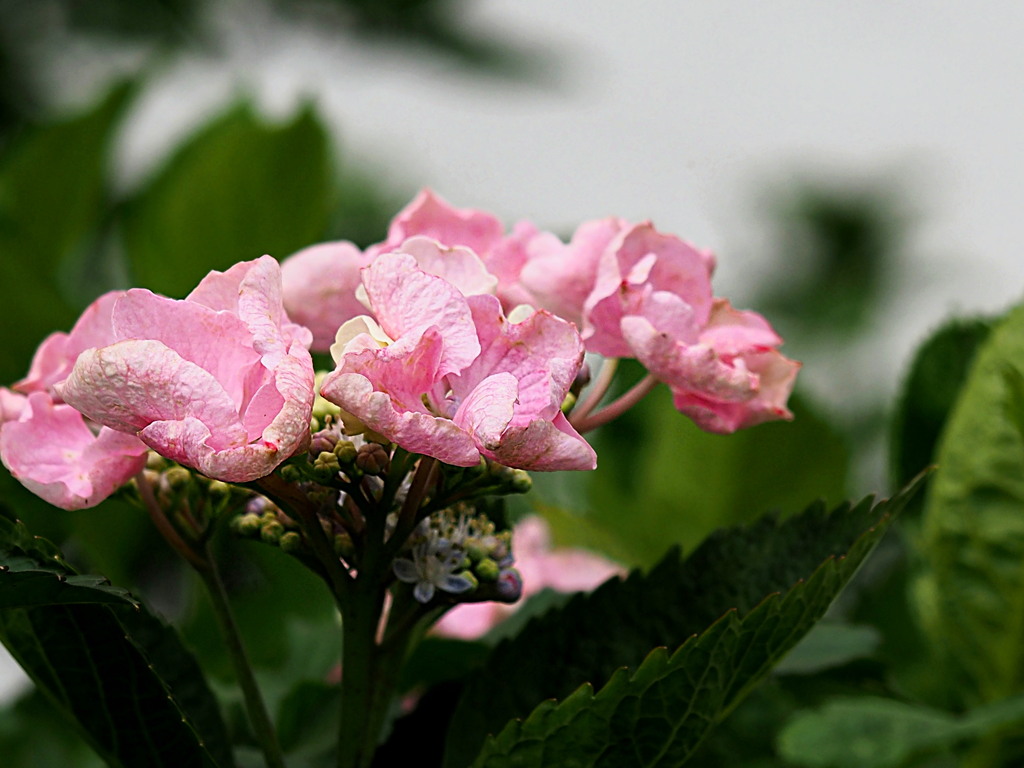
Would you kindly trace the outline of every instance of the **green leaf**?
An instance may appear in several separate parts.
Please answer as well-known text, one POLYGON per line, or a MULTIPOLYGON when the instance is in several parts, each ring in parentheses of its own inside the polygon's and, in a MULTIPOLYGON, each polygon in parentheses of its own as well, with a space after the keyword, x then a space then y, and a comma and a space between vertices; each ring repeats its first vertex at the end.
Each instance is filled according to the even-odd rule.
POLYGON ((485 668, 468 684, 451 722, 446 766, 468 765, 491 733, 476 765, 679 765, 696 747, 712 725, 722 719, 750 688, 812 627, 881 536, 892 517, 916 490, 917 482, 887 502, 844 505, 829 513, 821 503, 783 522, 769 516, 747 526, 718 531, 682 563, 673 551, 648 574, 632 573, 625 581, 611 580, 589 595, 576 596, 566 607, 531 623, 514 641, 497 646, 485 668), (674 655, 661 647, 640 663, 651 647, 676 645, 691 637, 674 655), (550 701, 534 709, 539 700, 565 698, 561 705, 550 701), (577 754, 576 762, 557 762, 577 754))
POLYGON ((854 660, 870 656, 877 648, 881 639, 878 631, 873 627, 865 625, 853 625, 827 621, 823 621, 816 625, 774 668, 775 674, 811 674, 824 670, 840 666, 854 660))
POLYGON ((892 424, 890 453, 893 482, 898 486, 907 482, 925 467, 935 461, 935 450, 944 425, 960 391, 977 351, 991 330, 991 322, 986 320, 958 320, 949 323, 937 331, 918 349, 904 383, 892 424))
POLYGON ((67 575, 61 570, 42 567, 34 560, 27 557, 13 556, 0 552, 0 609, 29 607, 34 605, 94 603, 138 604, 126 590, 110 586, 105 577, 85 575, 67 575))
POLYGON ((171 296, 185 296, 210 269, 224 270, 239 261, 250 260, 268 253, 280 259, 324 236, 332 207, 332 165, 326 132, 310 107, 303 110, 285 125, 271 126, 260 120, 249 103, 242 102, 203 128, 172 156, 148 187, 129 205, 123 236, 135 283, 171 296))
POLYGON ((63 263, 94 229, 104 200, 107 156, 113 132, 132 93, 131 84, 116 87, 92 109, 68 119, 27 129, 0 157, 0 257, 5 277, 0 283, 0 296, 7 316, 18 319, 0 327, 0 382, 10 382, 24 375, 36 346, 54 329, 69 329, 88 297, 62 295, 58 273, 63 263))
POLYGON ((1019 414, 1019 393, 1010 370, 1024 371, 1024 307, 1017 308, 995 327, 981 348, 947 424, 938 451, 939 470, 934 476, 925 504, 920 546, 922 563, 912 591, 925 631, 943 674, 935 675, 935 699, 953 707, 975 706, 1024 691, 1024 585, 1024 439, 1014 414, 1019 414))
MULTIPOLYGON (((193 657, 181 644, 176 633, 136 604, 127 606, 65 603, 0 609, 0 640, 55 706, 75 723, 82 735, 110 766, 232 766, 232 756, 217 705, 193 657)), ((0 550, 22 552, 15 560, 23 573, 30 570, 22 561, 31 560, 53 580, 60 571, 74 588, 109 597, 102 589, 75 575, 48 543, 29 536, 23 526, 12 524, 6 515, 0 518, 0 550)))
POLYGON ((789 514, 801 510, 807 499, 824 498, 836 503, 845 498, 847 451, 840 437, 802 399, 794 398, 795 421, 764 424, 729 436, 704 433, 685 417, 674 414, 669 389, 659 386, 638 406, 596 432, 593 441, 601 462, 595 473, 563 473, 552 478, 536 477, 539 509, 553 525, 556 544, 594 548, 629 565, 651 567, 673 543, 690 550, 715 529, 749 521, 769 509, 789 514), (558 483, 572 483, 565 491, 550 487, 558 483), (581 499, 588 501, 584 510, 579 508, 581 499))
POLYGON ((973 710, 961 716, 924 706, 875 697, 836 698, 817 710, 800 713, 790 721, 779 737, 779 749, 782 757, 796 765, 808 768, 898 768, 911 759, 942 752, 957 744, 980 739, 996 729, 1024 723, 1024 696, 1016 696, 1000 702, 973 710))

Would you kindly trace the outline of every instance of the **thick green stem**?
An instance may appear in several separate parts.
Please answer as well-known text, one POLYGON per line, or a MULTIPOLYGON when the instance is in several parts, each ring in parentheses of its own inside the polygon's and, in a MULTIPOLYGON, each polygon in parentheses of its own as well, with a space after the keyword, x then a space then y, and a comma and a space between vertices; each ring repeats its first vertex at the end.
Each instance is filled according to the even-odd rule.
POLYGON ((225 589, 214 561, 207 548, 205 559, 208 567, 197 570, 206 588, 235 670, 237 681, 242 691, 250 723, 264 755, 268 768, 285 768, 285 763, 275 730, 258 687, 240 635, 228 602, 225 589))

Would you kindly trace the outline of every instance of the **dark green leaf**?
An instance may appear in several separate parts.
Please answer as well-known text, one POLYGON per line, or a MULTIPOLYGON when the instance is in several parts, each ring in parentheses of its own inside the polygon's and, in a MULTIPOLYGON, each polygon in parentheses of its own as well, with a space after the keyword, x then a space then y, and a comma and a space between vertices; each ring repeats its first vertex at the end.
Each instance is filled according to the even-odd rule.
POLYGON ((248 103, 241 103, 202 129, 178 150, 129 209, 123 237, 135 283, 177 298, 189 292, 210 269, 224 270, 239 261, 250 260, 269 253, 279 259, 324 237, 332 204, 332 164, 325 130, 311 109, 302 110, 290 123, 274 127, 261 121, 248 103))
MULTIPOLYGON (((872 506, 870 498, 855 506, 844 505, 829 513, 821 503, 783 522, 769 516, 747 526, 715 532, 684 563, 672 552, 648 574, 634 572, 624 581, 614 580, 531 623, 514 641, 498 645, 482 672, 471 679, 450 724, 446 766, 469 765, 487 735, 501 733, 487 748, 479 764, 505 765, 512 755, 526 755, 524 765, 541 765, 530 760, 570 754, 615 754, 622 764, 634 764, 638 754, 648 761, 664 750, 667 762, 644 764, 675 765, 695 748, 709 728, 729 711, 761 676, 812 627, 885 530, 890 520, 917 488, 915 483, 892 500, 872 506), (677 645, 696 634, 672 657, 664 647, 639 664, 651 647, 677 645), (547 703, 529 715, 539 701, 568 697, 562 704, 547 703), (639 752, 620 753, 620 748, 635 741, 639 752), (551 750, 533 751, 551 737, 551 750)), ((587 761, 566 764, 592 765, 587 761)))
POLYGON ((898 486, 907 482, 926 466, 934 462, 936 446, 947 418, 956 400, 978 348, 986 340, 992 324, 984 320, 956 320, 946 325, 929 338, 918 350, 902 389, 892 427, 891 460, 893 481, 898 486))
MULTIPOLYGON (((111 766, 231 766, 232 758, 217 706, 194 659, 182 645, 175 632, 138 606, 118 608, 95 603, 40 605, 0 610, 0 639, 50 701, 75 723, 86 740, 111 766)), ((37 571, 46 571, 54 580, 61 571, 74 588, 107 596, 112 595, 89 581, 89 577, 77 577, 45 541, 33 537, 6 516, 0 516, 0 550, 21 553, 10 562, 23 573, 31 570, 23 561, 32 560, 37 571)))
POLYGON ((996 729, 1024 722, 1024 697, 1018 696, 958 716, 924 706, 875 697, 840 698, 832 700, 818 710, 798 714, 780 735, 779 748, 782 756, 793 764, 810 768, 897 768, 913 758, 944 751, 957 743, 978 740, 996 729))
POLYGON ((126 590, 110 586, 106 579, 98 576, 80 575, 66 575, 63 570, 41 567, 35 560, 22 556, 4 554, 0 550, 0 610, 11 608, 24 608, 38 605, 91 603, 138 604, 126 590))
POLYGON ((943 434, 938 453, 939 470, 931 482, 924 511, 921 547, 923 560, 913 593, 926 635, 935 650, 942 674, 936 676, 936 700, 955 707, 974 706, 1024 692, 1024 598, 1024 439, 1014 417, 1017 400, 1015 380, 1007 370, 1024 370, 1024 307, 1020 307, 994 328, 979 352, 943 434))

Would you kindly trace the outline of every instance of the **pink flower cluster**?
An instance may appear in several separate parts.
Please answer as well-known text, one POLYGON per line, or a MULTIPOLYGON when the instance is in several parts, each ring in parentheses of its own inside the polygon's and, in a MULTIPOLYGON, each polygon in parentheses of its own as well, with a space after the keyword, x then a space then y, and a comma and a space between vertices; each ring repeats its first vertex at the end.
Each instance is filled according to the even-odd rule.
POLYGON ((770 419, 791 417, 785 406, 799 365, 778 353, 779 338, 759 314, 737 311, 710 291, 714 257, 650 225, 608 219, 582 224, 568 243, 525 222, 507 232, 499 220, 485 212, 456 209, 425 190, 393 220, 385 241, 364 251, 347 242, 308 247, 280 265, 268 256, 208 275, 185 300, 176 301, 139 289, 105 294, 90 306, 69 334, 55 333, 40 345, 27 378, 0 392, 0 458, 16 478, 40 496, 65 509, 94 506, 142 468, 148 448, 221 481, 246 482, 264 476, 307 444, 314 391, 310 349, 331 353, 337 367, 324 378, 320 394, 342 408, 347 427, 371 429, 406 449, 456 466, 474 466, 484 457, 512 467, 534 470, 593 469, 597 456, 561 411, 588 351, 608 357, 633 357, 673 390, 676 407, 710 431, 729 432, 770 419))
POLYGON ((54 505, 72 510, 96 505, 143 468, 148 448, 221 481, 244 482, 264 476, 307 443, 313 398, 313 370, 309 351, 310 331, 289 321, 283 310, 279 264, 269 256, 209 274, 187 298, 178 302, 140 289, 104 294, 87 309, 70 333, 56 333, 47 338, 36 353, 28 376, 10 390, 0 389, 4 420, 0 429, 0 457, 14 476, 32 491, 54 505))
MULTIPOLYGON (((792 418, 785 405, 800 365, 777 351, 782 341, 760 314, 733 309, 726 300, 713 297, 711 281, 715 258, 673 235, 661 233, 649 222, 633 224, 615 217, 581 224, 568 243, 523 221, 507 233, 499 219, 482 211, 454 208, 429 191, 421 192, 392 222, 386 240, 362 253, 349 243, 322 244, 296 254, 284 263, 286 308, 314 332, 314 350, 331 350, 345 376, 363 376, 364 383, 334 375, 324 395, 361 417, 360 398, 373 400, 367 424, 402 444, 396 434, 420 434, 429 412, 449 416, 481 449, 496 436, 497 410, 485 416, 476 400, 502 397, 509 413, 512 381, 491 380, 458 417, 453 416, 466 401, 465 374, 459 374, 461 385, 439 393, 437 385, 477 353, 466 315, 502 330, 499 348, 507 350, 539 335, 528 329, 543 322, 549 335, 562 320, 575 325, 586 351, 612 358, 635 358, 673 391, 675 406, 706 430, 725 434, 769 420, 792 418), (400 365, 411 366, 413 348, 426 355, 433 342, 420 342, 432 316, 445 330, 448 352, 438 352, 441 369, 396 387, 384 381, 384 370, 393 380, 400 365), (396 342, 407 333, 399 348, 379 337, 375 345, 392 351, 375 351, 370 335, 336 337, 333 331, 364 311, 359 298, 368 299, 385 332, 396 342), (408 275, 418 271, 420 287, 378 287, 383 273, 408 275), (524 306, 541 318, 518 331, 514 345, 507 316, 518 317, 524 306), (449 287, 443 289, 426 275, 440 277, 449 287), (387 304, 400 304, 401 320, 387 304), (375 368, 359 369, 373 358, 375 368), (452 314, 459 303, 459 321, 452 314), (389 267, 376 266, 383 257, 389 267), (416 405, 423 396, 431 403, 416 405)), ((544 342, 554 370, 574 356, 569 332, 561 330, 566 343, 544 342)), ((465 437, 457 438, 449 426, 447 435, 464 446, 444 455, 467 463, 473 456, 465 437)), ((564 393, 564 376, 553 370, 546 405, 564 393)), ((522 423, 528 408, 520 398, 520 412, 511 423, 522 423)), ((543 357, 531 361, 537 377, 546 364, 543 357)), ((521 377, 526 371, 521 365, 505 372, 521 377)), ((470 377, 482 384, 478 364, 470 377)), ((556 429, 571 437, 563 422, 556 429)), ((541 418, 549 422, 550 407, 541 418)), ((501 461, 501 455, 482 452, 501 461)))

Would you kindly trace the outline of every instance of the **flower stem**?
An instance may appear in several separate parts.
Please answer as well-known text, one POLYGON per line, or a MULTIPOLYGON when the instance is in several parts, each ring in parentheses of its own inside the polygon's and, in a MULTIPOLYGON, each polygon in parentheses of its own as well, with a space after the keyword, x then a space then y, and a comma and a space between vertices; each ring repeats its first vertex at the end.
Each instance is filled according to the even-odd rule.
POLYGON ((579 433, 583 434, 616 418, 635 405, 649 393, 659 381, 653 375, 648 374, 629 390, 613 402, 588 417, 573 421, 573 425, 579 433))
POLYGON ((600 402, 604 397, 614 378, 619 362, 617 358, 610 358, 603 361, 597 378, 591 386, 585 398, 573 410, 570 416, 570 422, 575 426, 586 418, 600 402))
POLYGON ((224 585, 208 547, 205 552, 208 567, 197 570, 206 588, 235 670, 237 681, 242 691, 249 720, 256 738, 264 755, 268 768, 285 768, 285 763, 275 730, 260 692, 229 604, 224 585))

